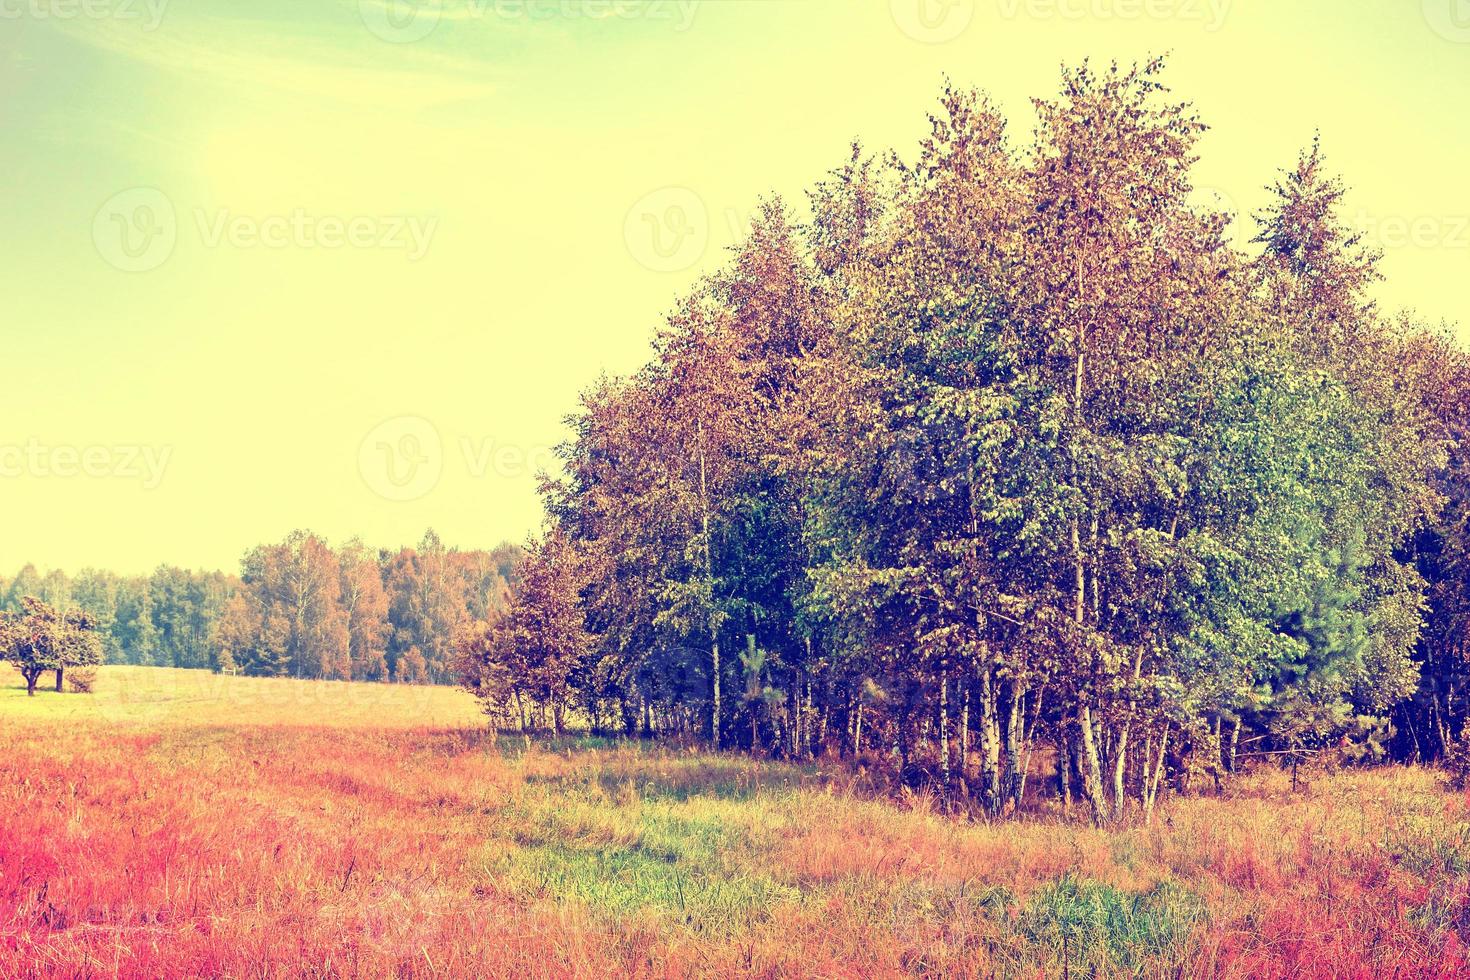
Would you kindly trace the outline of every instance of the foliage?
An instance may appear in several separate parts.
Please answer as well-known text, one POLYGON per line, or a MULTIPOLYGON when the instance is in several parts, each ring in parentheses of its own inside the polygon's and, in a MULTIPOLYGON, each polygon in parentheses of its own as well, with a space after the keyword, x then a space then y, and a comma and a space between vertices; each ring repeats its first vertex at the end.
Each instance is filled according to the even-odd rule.
POLYGON ((1165 86, 1163 60, 1138 65, 1064 68, 1057 97, 1036 100, 1037 130, 1019 145, 986 95, 946 85, 914 160, 853 154, 812 190, 805 223, 777 199, 764 202, 726 266, 697 283, 657 334, 650 363, 628 378, 599 380, 572 419, 562 475, 545 486, 549 524, 588 570, 579 589, 594 652, 568 678, 584 705, 649 732, 765 747, 795 758, 878 743, 904 778, 978 801, 993 814, 1023 806, 1036 743, 1053 743, 1063 797, 1077 787, 1099 821, 1150 808, 1170 779, 1230 768, 1244 737, 1257 753, 1314 751, 1349 736, 1368 744, 1420 685, 1420 663, 1459 664, 1464 657, 1425 650, 1424 615, 1452 620, 1462 523, 1437 523, 1461 485, 1450 470, 1464 403, 1442 395, 1463 357, 1435 332, 1381 315, 1370 298, 1378 258, 1340 218, 1345 189, 1315 142, 1277 182, 1248 251, 1231 245, 1227 217, 1195 205, 1191 175, 1204 123, 1165 86), (729 654, 753 635, 762 659, 755 698, 750 663, 729 654))
POLYGON ((28 695, 34 695, 37 681, 43 672, 55 671, 57 691, 62 690, 64 672, 70 668, 91 668, 102 662, 103 652, 102 645, 95 632, 95 623, 86 613, 78 611, 60 612, 34 595, 21 598, 22 613, 0 613, 0 657, 12 663, 25 679, 28 695))
POLYGON ((84 611, 94 624, 108 662, 246 672, 260 675, 449 682, 456 678, 451 637, 460 625, 492 615, 506 604, 518 548, 505 544, 489 552, 449 549, 430 531, 418 547, 378 553, 354 539, 336 548, 308 531, 297 531, 278 544, 255 547, 242 559, 241 577, 162 566, 146 577, 127 577, 89 568, 70 578, 56 570, 43 577, 29 564, 9 581, 0 581, 0 611, 19 612, 23 594, 37 594, 58 609, 84 611))

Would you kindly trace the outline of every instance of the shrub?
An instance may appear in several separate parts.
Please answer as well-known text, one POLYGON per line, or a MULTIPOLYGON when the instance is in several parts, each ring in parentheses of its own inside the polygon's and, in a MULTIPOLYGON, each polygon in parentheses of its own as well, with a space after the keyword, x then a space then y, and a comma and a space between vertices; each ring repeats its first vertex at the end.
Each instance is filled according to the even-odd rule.
POLYGON ((64 674, 65 682, 72 692, 86 694, 92 693, 97 677, 97 670, 93 668, 74 668, 64 674))

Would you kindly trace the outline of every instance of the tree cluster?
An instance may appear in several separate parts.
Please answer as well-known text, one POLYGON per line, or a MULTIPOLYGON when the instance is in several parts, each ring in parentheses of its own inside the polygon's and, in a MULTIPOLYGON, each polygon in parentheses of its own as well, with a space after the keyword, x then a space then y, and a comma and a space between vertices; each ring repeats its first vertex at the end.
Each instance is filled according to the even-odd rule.
POLYGON ((1465 355, 1443 332, 1379 311, 1370 299, 1378 257, 1339 217, 1343 191, 1315 142, 1278 178, 1248 245, 1236 245, 1229 216, 1200 205, 1190 178, 1204 124, 1164 86, 1160 60, 1134 67, 1064 68, 1057 97, 1034 100, 1035 131, 1019 141, 984 94, 947 86, 915 157, 853 155, 811 189, 805 221, 770 199, 728 262, 679 301, 640 372, 593 385, 572 419, 563 475, 545 485, 549 529, 509 614, 462 647, 469 684, 496 706, 527 691, 623 728, 799 756, 829 751, 890 757, 905 776, 970 795, 993 813, 1021 804, 1036 747, 1049 743, 1057 759, 1056 792, 1083 800, 1100 820, 1152 804, 1166 775, 1222 773, 1246 755, 1350 744, 1375 753, 1412 739, 1440 750, 1457 735, 1467 705, 1465 355))

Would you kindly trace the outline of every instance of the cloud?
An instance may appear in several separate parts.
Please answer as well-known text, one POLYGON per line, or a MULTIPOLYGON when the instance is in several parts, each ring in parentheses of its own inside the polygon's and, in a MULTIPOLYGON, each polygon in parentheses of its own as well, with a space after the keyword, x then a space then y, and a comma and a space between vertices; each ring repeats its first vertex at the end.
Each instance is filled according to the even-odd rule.
POLYGON ((328 24, 301 24, 294 35, 283 25, 270 26, 239 18, 191 21, 171 12, 159 30, 147 33, 125 22, 76 20, 57 25, 78 42, 180 78, 218 83, 237 93, 269 88, 317 101, 328 100, 351 105, 411 111, 444 104, 488 99, 497 91, 488 62, 462 59, 426 44, 389 45, 370 35, 354 12, 328 24))

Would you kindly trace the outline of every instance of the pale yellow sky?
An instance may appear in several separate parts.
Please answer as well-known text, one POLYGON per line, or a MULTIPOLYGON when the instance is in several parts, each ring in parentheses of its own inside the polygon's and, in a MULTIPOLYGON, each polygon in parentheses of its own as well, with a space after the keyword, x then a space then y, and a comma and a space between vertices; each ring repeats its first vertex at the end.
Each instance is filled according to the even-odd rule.
POLYGON ((388 546, 415 541, 428 525, 465 548, 520 538, 540 520, 533 481, 579 392, 601 372, 622 373, 642 362, 659 316, 699 272, 717 263, 765 192, 800 202, 802 188, 841 161, 851 138, 911 153, 944 75, 989 89, 1029 130, 1028 97, 1052 93, 1060 61, 1172 55, 1171 81, 1214 128, 1203 143, 1198 183, 1246 212, 1265 199, 1261 187, 1320 128, 1331 163, 1353 186, 1350 215, 1386 247, 1384 304, 1470 325, 1470 200, 1464 175, 1470 156, 1470 0, 440 0, 260 0, 0 0, 0 146, 7 228, 0 245, 4 379, 0 402, 0 572, 22 564, 143 571, 161 562, 233 570, 245 548, 298 527, 388 546))

